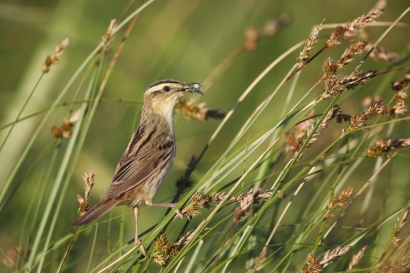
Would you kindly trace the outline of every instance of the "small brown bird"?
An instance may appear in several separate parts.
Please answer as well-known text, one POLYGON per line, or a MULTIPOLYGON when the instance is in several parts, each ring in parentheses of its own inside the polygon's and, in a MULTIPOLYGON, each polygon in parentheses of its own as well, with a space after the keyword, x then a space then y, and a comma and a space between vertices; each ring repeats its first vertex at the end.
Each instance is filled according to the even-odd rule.
MULTIPOLYGON (((172 203, 153 203, 152 200, 158 188, 164 181, 173 164, 176 149, 173 119, 173 111, 175 106, 184 95, 189 92, 203 95, 203 89, 201 85, 197 83, 186 83, 174 80, 162 80, 152 83, 145 92, 140 122, 117 166, 111 185, 107 190, 101 201, 94 206, 74 222, 72 226, 79 226, 84 225, 101 216, 117 205, 128 205, 133 207, 136 225, 135 232, 135 243, 136 245, 141 243, 138 237, 138 225, 139 205, 143 202, 150 206, 158 206, 174 208, 176 204, 172 203)), ((141 251, 146 255, 143 245, 141 244, 141 251)), ((180 212, 176 211, 178 215, 182 216, 180 212)))

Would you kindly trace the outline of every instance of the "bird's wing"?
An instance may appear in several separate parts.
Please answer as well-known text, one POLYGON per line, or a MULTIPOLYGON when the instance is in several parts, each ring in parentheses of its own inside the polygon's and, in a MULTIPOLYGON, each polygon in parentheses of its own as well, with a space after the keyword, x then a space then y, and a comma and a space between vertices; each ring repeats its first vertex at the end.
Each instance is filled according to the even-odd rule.
POLYGON ((167 168, 172 159, 175 149, 175 144, 173 138, 166 134, 160 134, 149 141, 146 141, 137 147, 128 147, 121 159, 116 169, 112 183, 105 194, 104 199, 114 198, 144 182, 148 178, 152 175, 159 174, 164 167, 167 168))

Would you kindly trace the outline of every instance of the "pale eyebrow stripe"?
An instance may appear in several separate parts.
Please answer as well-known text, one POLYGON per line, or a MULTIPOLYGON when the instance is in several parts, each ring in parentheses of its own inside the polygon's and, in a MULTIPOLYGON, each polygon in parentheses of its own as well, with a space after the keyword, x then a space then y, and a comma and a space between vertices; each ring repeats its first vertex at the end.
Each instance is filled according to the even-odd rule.
POLYGON ((160 80, 153 83, 148 87, 148 89, 161 84, 168 83, 172 83, 183 84, 185 84, 181 82, 176 80, 168 79, 164 79, 166 80, 160 80))

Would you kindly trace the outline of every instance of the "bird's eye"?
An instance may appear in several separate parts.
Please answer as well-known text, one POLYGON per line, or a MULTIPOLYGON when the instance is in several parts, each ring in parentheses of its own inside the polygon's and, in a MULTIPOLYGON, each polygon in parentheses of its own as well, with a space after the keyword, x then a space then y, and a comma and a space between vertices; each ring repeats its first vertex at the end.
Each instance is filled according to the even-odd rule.
POLYGON ((165 92, 169 92, 170 91, 170 87, 166 85, 166 86, 163 87, 163 89, 165 92))

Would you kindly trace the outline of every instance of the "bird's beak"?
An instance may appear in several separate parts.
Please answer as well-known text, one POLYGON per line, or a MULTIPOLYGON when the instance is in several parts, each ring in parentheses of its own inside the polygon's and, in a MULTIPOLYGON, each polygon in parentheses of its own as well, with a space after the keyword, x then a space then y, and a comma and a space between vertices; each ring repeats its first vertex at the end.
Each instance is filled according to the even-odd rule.
POLYGON ((185 84, 182 89, 186 92, 191 92, 191 93, 203 95, 203 87, 198 83, 188 83, 190 84, 185 84))

